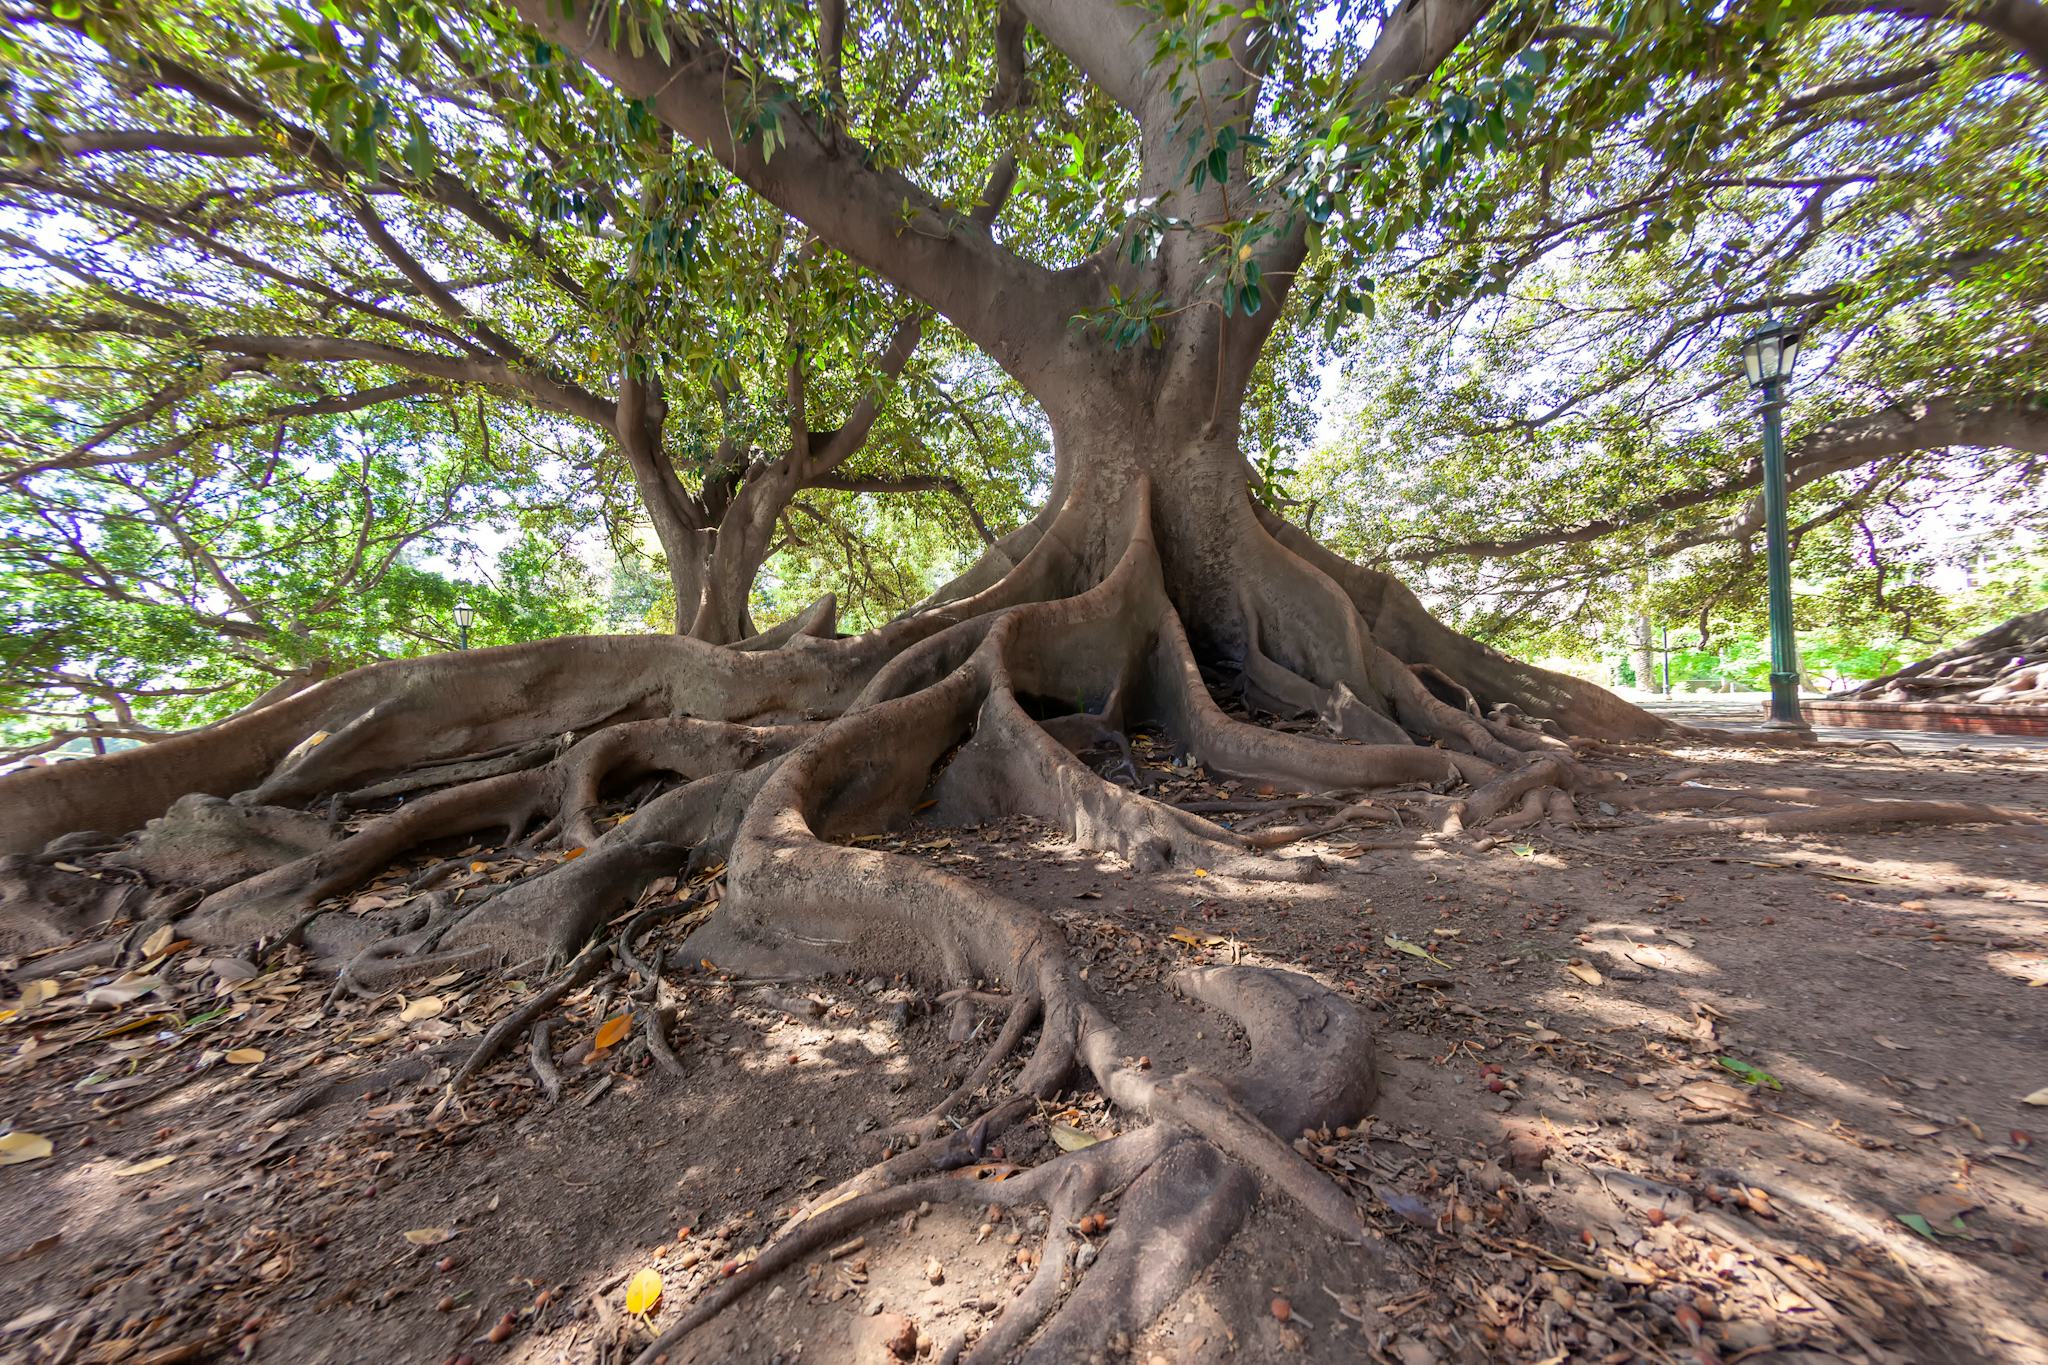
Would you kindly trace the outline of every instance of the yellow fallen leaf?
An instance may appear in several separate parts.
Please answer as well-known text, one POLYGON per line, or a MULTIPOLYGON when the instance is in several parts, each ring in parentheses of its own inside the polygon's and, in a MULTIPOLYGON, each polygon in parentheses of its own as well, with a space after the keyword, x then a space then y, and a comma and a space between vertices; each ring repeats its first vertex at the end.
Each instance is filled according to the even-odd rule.
POLYGON ((156 1157, 114 1170, 110 1173, 116 1177, 131 1177, 146 1174, 166 1167, 176 1159, 175 1154, 156 1157))
POLYGON ((2022 1102, 2032 1106, 2048 1106, 2048 1087, 2044 1087, 2024 1097, 2022 1102))
POLYGON ((16 1006, 18 1010, 25 1011, 36 1007, 57 995, 61 989, 59 983, 53 979, 42 979, 32 981, 25 986, 16 1006))
POLYGON ((176 939, 176 931, 172 925, 166 924, 149 936, 142 946, 142 953, 145 958, 152 958, 164 952, 176 939))
POLYGON ((595 1051, 602 1051, 615 1045, 627 1036, 630 1030, 632 1019, 631 1014, 619 1014, 608 1019, 598 1028, 592 1045, 595 1051))
POLYGON ((637 1316, 647 1313, 660 1301, 663 1290, 663 1281, 658 1272, 651 1267, 642 1269, 634 1275, 627 1287, 625 1302, 626 1312, 637 1316))
POLYGON ((402 1235, 406 1241, 414 1245, 423 1247, 439 1245, 452 1239, 453 1235, 452 1229, 428 1227, 404 1231, 402 1235))
POLYGON ((0 1137, 0 1165, 11 1165, 46 1158, 52 1155, 54 1149, 50 1139, 34 1133, 17 1130, 0 1137))
POLYGON ((1581 981, 1588 985, 1597 986, 1602 985, 1604 981, 1602 974, 1596 969, 1583 963, 1565 963, 1566 970, 1581 981))
POLYGON ((401 1010, 399 1017, 402 1022, 410 1023, 437 1017, 445 1010, 445 1002, 440 996, 423 996, 406 1003, 401 1010))
POLYGON ((582 847, 578 847, 567 850, 563 855, 563 861, 566 862, 580 857, 585 853, 586 849, 582 847))
POLYGON ((1052 1122, 1048 1124, 1049 1133, 1056 1145, 1068 1152, 1074 1152, 1097 1144, 1101 1139, 1076 1127, 1060 1122, 1052 1122))
POLYGON ((240 1048, 225 1053, 225 1060, 236 1065, 255 1065, 264 1061, 267 1055, 263 1050, 255 1048, 240 1048))
POLYGON ((470 862, 469 870, 474 873, 481 873, 487 871, 490 865, 487 862, 479 860, 470 862))
POLYGON ((305 740, 302 747, 309 749, 317 746, 329 737, 329 732, 322 730, 316 732, 305 740))
POLYGON ((1210 875, 1209 870, 1198 867, 1193 870, 1193 876, 1205 878, 1210 875))
POLYGON ((1393 935, 1387 935, 1383 938, 1386 946, 1407 955, 1427 960, 1447 968, 1450 964, 1420 945, 1393 935))
POLYGON ((18 1010, 11 1008, 0 1010, 0 1023, 4 1023, 18 1014, 18 1010))

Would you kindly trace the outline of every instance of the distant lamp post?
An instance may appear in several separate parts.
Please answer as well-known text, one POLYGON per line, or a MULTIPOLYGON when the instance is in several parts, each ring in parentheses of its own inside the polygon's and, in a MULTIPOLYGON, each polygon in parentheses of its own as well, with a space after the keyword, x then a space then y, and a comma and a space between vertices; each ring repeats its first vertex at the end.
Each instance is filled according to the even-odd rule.
POLYGON ((1764 464, 1763 491, 1766 523, 1768 604, 1771 639, 1770 726, 1804 729, 1798 701, 1798 661, 1791 596, 1786 472, 1782 442, 1781 416, 1802 337, 1796 330, 1771 321, 1743 341, 1742 358, 1752 387, 1760 390, 1764 427, 1764 464))
POLYGON ((457 603, 453 611, 454 618, 459 630, 460 648, 466 651, 469 647, 469 632, 474 616, 474 608, 466 599, 457 603))

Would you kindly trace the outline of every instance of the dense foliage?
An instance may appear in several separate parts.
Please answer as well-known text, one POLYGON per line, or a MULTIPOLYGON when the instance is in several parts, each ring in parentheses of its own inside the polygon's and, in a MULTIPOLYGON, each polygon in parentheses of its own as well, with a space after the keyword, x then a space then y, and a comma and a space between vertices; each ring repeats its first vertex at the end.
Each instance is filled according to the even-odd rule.
POLYGON ((1863 16, 1791 22, 1757 59, 1655 80, 1620 119, 1587 128, 1547 92, 1535 101, 1550 138, 1456 178, 1459 212, 1412 234, 1382 256, 1381 329, 1355 333, 1348 361, 1349 421, 1301 485, 1308 525, 1343 548, 1433 587, 1468 626, 1515 648, 1571 648, 1642 612, 1712 639, 1719 625, 1760 626, 1760 419, 1735 349, 1760 320, 1775 315, 1809 333, 1787 416, 1803 626, 1928 641, 1982 621, 1982 614, 1927 587, 1929 577, 2039 539, 2048 429, 2048 257, 2036 226, 2048 216, 2048 96, 2031 61, 1983 29, 1863 16))

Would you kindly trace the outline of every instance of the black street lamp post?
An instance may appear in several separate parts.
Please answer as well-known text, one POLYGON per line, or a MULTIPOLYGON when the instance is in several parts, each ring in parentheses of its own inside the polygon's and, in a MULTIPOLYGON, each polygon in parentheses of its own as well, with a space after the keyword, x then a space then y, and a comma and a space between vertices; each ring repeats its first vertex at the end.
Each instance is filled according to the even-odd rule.
POLYGON ((1805 729, 1798 701, 1799 674, 1791 595, 1786 473, 1782 440, 1781 416, 1801 339, 1799 332, 1772 321, 1744 340, 1741 349, 1751 386, 1761 391, 1764 426, 1763 492, 1766 522, 1768 607, 1771 638, 1770 727, 1805 729))
POLYGON ((461 649, 466 651, 469 647, 469 631, 474 617, 474 608, 468 601, 462 600, 457 603, 453 611, 455 622, 458 626, 461 649))

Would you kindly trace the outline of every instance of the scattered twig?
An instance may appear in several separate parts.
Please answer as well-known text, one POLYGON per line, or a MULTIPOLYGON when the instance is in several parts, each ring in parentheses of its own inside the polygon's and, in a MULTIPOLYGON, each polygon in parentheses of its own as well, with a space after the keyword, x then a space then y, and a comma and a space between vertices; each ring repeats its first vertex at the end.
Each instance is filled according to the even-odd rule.
POLYGON ((561 1075, 553 1059, 550 1038, 551 1025, 549 1021, 542 1019, 534 1022, 529 1041, 531 1066, 542 1091, 551 1103, 559 1100, 563 1086, 561 1075))

